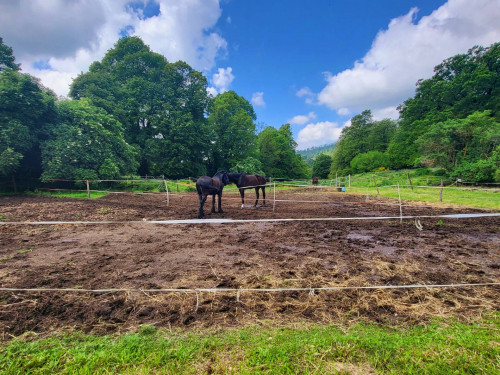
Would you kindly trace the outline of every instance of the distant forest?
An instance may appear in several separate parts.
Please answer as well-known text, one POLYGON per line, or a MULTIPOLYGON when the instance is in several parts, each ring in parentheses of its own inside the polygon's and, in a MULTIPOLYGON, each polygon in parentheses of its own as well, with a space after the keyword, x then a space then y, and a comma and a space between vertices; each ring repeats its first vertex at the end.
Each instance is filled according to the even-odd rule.
POLYGON ((258 133, 255 126, 256 116, 252 105, 234 91, 228 91, 213 97, 207 94, 207 78, 182 61, 172 63, 153 51, 138 37, 127 37, 119 40, 102 59, 91 64, 88 72, 80 74, 71 85, 68 100, 61 100, 34 77, 21 72, 21 66, 15 62, 13 50, 0 39, 0 182, 23 179, 115 179, 132 174, 164 176, 168 178, 194 177, 222 170, 258 173, 277 178, 307 178, 314 176, 324 177, 383 169, 418 168, 438 168, 453 177, 480 182, 500 181, 500 43, 488 47, 474 47, 467 53, 451 57, 435 67, 434 77, 417 82, 416 94, 399 106, 400 117, 398 121, 387 119, 375 122, 369 109, 353 117, 350 125, 344 128, 338 143, 297 152, 290 125, 268 126, 258 133))
POLYGON ((312 167, 317 156, 323 153, 332 153, 335 147, 335 143, 331 143, 333 144, 329 144, 315 147, 308 148, 304 150, 298 150, 297 153, 302 156, 302 157, 307 164, 311 167, 312 167))

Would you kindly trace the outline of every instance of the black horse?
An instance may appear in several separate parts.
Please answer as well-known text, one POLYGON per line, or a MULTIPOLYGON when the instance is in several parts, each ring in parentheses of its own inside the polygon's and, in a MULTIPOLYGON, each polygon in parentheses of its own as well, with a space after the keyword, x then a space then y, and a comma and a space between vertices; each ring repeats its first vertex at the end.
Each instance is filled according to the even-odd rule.
POLYGON ((204 204, 207 199, 208 195, 212 195, 212 207, 211 212, 215 214, 215 195, 218 195, 218 212, 223 213, 221 206, 221 200, 222 192, 224 187, 229 181, 228 177, 228 173, 224 171, 218 171, 213 177, 203 176, 197 179, 196 184, 196 188, 199 196, 199 200, 200 204, 198 218, 202 218, 204 216, 203 207, 204 204))
POLYGON ((263 190, 262 191, 263 197, 263 204, 265 207, 265 192, 266 178, 259 174, 232 173, 228 173, 229 181, 235 183, 239 189, 242 201, 241 207, 244 208, 244 189, 255 188, 256 196, 255 206, 257 206, 258 201, 259 197, 259 189, 263 190))

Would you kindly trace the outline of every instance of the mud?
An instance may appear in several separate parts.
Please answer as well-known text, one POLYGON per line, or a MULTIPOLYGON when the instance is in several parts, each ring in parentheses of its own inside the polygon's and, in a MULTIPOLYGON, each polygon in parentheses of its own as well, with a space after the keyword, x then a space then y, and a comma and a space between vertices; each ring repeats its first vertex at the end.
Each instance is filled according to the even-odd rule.
MULTIPOLYGON (((113 224, 0 225, 0 286, 6 288, 155 289, 228 288, 312 288, 342 286, 483 283, 500 282, 500 217, 461 219, 420 218, 421 231, 413 220, 314 221, 160 225, 146 222, 150 220, 191 219, 197 218, 198 200, 194 193, 170 195, 169 207, 165 194, 112 194, 95 200, 24 196, 0 197, 0 218, 5 221, 121 221, 113 224)), ((488 312, 499 310, 499 286, 477 287, 323 291, 254 292, 194 293, 123 292, 116 293, 68 292, 0 292, 0 337, 6 339, 30 331, 46 333, 56 330, 78 329, 86 332, 105 333, 128 330, 145 323, 163 327, 228 327, 267 322, 279 324, 298 322, 353 322, 361 320, 387 324, 419 324, 437 316, 451 316, 466 320, 488 312)), ((205 205, 206 217, 238 219, 399 216, 399 207, 396 201, 378 199, 327 191, 298 190, 277 193, 275 211, 268 191, 266 206, 253 207, 254 196, 248 192, 244 209, 234 191, 223 195, 223 213, 210 214, 211 200, 205 205)), ((405 204, 403 214, 416 216, 463 213, 481 211, 454 207, 414 205, 405 204)))

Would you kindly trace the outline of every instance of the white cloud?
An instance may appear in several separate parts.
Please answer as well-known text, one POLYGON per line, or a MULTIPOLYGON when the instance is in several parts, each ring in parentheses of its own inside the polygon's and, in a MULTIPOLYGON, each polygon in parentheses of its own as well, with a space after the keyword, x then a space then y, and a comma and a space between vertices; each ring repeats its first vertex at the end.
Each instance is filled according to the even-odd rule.
POLYGON ((295 94, 299 97, 305 97, 305 102, 308 104, 313 104, 316 97, 316 93, 315 95, 308 87, 304 87, 302 88, 295 94))
POLYGON ((309 121, 316 119, 317 116, 316 115, 314 112, 310 112, 306 115, 298 115, 288 120, 288 124, 289 123, 293 125, 303 125, 307 123, 309 121))
POLYGON ((319 146, 332 143, 336 141, 340 136, 342 129, 343 128, 338 126, 338 123, 334 122, 324 121, 326 122, 311 123, 307 125, 301 130, 299 132, 297 138, 297 149, 301 150, 316 146, 319 146))
POLYGON ((232 67, 226 68, 218 68, 218 72, 213 75, 212 79, 213 87, 208 88, 209 93, 214 96, 218 93, 222 93, 228 90, 231 84, 234 79, 234 75, 232 73, 232 67))
POLYGON ((265 107, 266 104, 264 100, 264 93, 262 92, 254 92, 252 96, 251 103, 255 106, 260 106, 265 107))
POLYGON ((82 72, 86 71, 92 61, 101 60, 104 55, 118 40, 122 31, 127 27, 129 35, 138 35, 153 51, 163 54, 171 63, 181 59, 200 71, 208 71, 214 67, 216 57, 226 54, 227 41, 212 29, 221 15, 221 11, 218 0, 157 0, 159 7, 159 14, 148 18, 143 17, 142 11, 133 11, 126 0, 71 0, 20 0, 16 1, 0 0, 0 34, 4 39, 4 43, 13 47, 16 62, 20 62, 23 72, 29 73, 42 79, 42 83, 60 95, 66 95, 72 79, 82 72), (39 60, 48 62, 50 69, 37 69, 32 65, 39 60))
POLYGON ((433 68, 443 60, 459 53, 464 53, 474 45, 487 46, 500 40, 500 29, 498 21, 500 17, 500 8, 498 0, 449 0, 448 2, 415 24, 414 18, 418 9, 412 8, 408 14, 391 20, 387 29, 379 32, 375 39, 369 52, 351 68, 334 75, 326 76, 327 85, 318 95, 318 102, 335 110, 340 114, 370 109, 375 113, 400 104, 405 100, 414 95, 415 83, 422 78, 430 78, 433 73, 433 68))

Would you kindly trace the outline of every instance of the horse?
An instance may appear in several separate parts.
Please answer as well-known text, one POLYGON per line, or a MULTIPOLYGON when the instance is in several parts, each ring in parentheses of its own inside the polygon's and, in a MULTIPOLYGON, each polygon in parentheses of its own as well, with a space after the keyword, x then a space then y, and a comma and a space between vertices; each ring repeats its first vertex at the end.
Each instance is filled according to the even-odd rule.
POLYGON ((263 204, 265 207, 265 192, 266 178, 259 174, 233 173, 228 173, 229 181, 235 183, 239 189, 242 201, 241 209, 244 207, 244 189, 255 188, 256 196, 255 207, 257 205, 259 198, 259 189, 262 189, 263 199, 263 204))
POLYGON ((204 217, 203 206, 207 199, 208 195, 212 195, 212 206, 211 213, 215 213, 215 196, 218 195, 218 212, 223 213, 221 205, 221 198, 223 189, 225 185, 229 182, 228 173, 225 171, 219 171, 212 177, 206 176, 202 176, 197 179, 196 184, 196 188, 199 198, 200 205, 199 208, 198 218, 204 217))
POLYGON ((317 176, 315 176, 314 178, 313 176, 312 183, 314 185, 318 185, 318 180, 319 180, 317 176))

